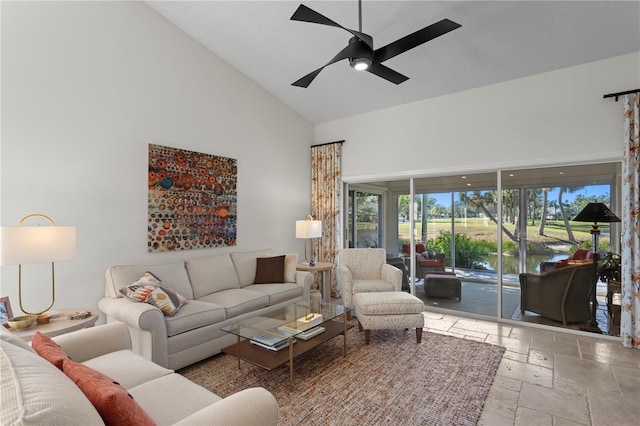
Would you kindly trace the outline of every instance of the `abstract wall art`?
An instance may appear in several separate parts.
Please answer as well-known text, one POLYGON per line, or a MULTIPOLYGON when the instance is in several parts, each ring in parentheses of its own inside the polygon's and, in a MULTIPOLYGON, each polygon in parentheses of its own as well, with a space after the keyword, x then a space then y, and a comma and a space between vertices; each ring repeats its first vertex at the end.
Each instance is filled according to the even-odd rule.
POLYGON ((237 193, 237 160, 235 159, 153 144, 149 144, 148 159, 148 251, 155 252, 208 248, 236 245, 237 193))

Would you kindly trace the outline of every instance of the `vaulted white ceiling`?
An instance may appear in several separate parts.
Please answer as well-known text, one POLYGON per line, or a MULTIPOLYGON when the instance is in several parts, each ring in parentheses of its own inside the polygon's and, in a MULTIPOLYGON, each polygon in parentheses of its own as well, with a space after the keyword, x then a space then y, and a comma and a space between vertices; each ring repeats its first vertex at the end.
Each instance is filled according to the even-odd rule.
POLYGON ((323 70, 307 89, 291 86, 294 81, 326 63, 347 44, 351 35, 340 28, 289 20, 298 5, 302 3, 347 28, 358 29, 358 4, 356 0, 330 1, 146 1, 148 5, 252 80, 313 123, 317 123, 442 95, 625 54, 640 51, 640 1, 362 1, 362 31, 372 36, 376 49, 444 18, 460 23, 462 27, 389 60, 383 64, 411 78, 399 86, 371 74, 352 70, 346 60, 332 65, 323 70))

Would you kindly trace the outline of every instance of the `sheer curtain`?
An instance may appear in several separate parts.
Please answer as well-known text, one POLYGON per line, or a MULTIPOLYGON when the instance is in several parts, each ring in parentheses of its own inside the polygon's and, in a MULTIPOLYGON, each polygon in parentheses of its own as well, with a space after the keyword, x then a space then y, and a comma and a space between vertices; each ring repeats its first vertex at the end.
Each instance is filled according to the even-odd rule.
MULTIPOLYGON (((322 239, 313 239, 315 257, 321 262, 336 263, 336 256, 338 245, 341 240, 341 222, 342 218, 341 205, 341 155, 342 142, 335 142, 311 147, 311 197, 312 213, 315 218, 322 221, 322 239)), ((336 268, 331 271, 331 295, 339 298, 339 292, 337 287, 336 268)))
POLYGON ((622 342, 625 347, 640 348, 640 94, 624 95, 624 146, 623 169, 622 230, 622 293, 621 336, 622 342))

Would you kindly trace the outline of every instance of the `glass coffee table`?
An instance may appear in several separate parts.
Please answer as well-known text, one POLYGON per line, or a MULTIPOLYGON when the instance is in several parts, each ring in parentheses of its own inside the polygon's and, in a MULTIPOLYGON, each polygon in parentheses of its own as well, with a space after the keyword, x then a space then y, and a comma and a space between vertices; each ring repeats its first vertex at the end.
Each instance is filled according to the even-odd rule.
POLYGON ((237 343, 224 348, 222 352, 238 358, 238 369, 242 360, 265 369, 271 370, 287 363, 289 364, 289 384, 293 387, 293 362, 295 358, 313 349, 339 335, 343 335, 344 347, 344 357, 347 353, 347 332, 353 325, 347 323, 347 315, 352 309, 338 304, 322 303, 312 309, 310 304, 299 302, 284 307, 266 315, 244 319, 221 328, 223 331, 237 336, 237 343))

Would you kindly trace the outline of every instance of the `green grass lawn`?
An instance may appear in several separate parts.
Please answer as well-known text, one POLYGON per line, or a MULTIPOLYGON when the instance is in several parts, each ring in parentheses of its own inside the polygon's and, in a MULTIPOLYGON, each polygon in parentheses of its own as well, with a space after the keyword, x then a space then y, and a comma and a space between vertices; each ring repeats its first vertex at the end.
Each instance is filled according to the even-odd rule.
MULTIPOLYGON (((496 241, 497 225, 486 218, 456 218, 454 222, 455 232, 467 234, 472 240, 476 239, 488 241, 496 241)), ((562 221, 548 220, 545 227, 544 235, 538 235, 539 227, 539 221, 534 225, 527 225, 527 242, 536 245, 551 245, 561 243, 570 244, 568 236, 562 221)), ((427 239, 435 238, 442 231, 451 231, 451 219, 446 217, 441 219, 429 219, 427 223, 427 239)), ((591 242, 591 224, 580 222, 570 222, 575 238, 578 242, 591 242)), ((408 242, 410 238, 410 222, 398 222, 399 240, 408 242)), ((416 223, 415 237, 420 240, 422 233, 422 223, 416 223)), ((515 224, 506 224, 506 229, 513 234, 515 230, 515 224)), ((602 232, 608 231, 608 224, 601 227, 602 232)), ((607 243, 608 239, 603 237, 600 245, 607 243)), ((503 241, 509 241, 509 237, 503 234, 503 241)))

